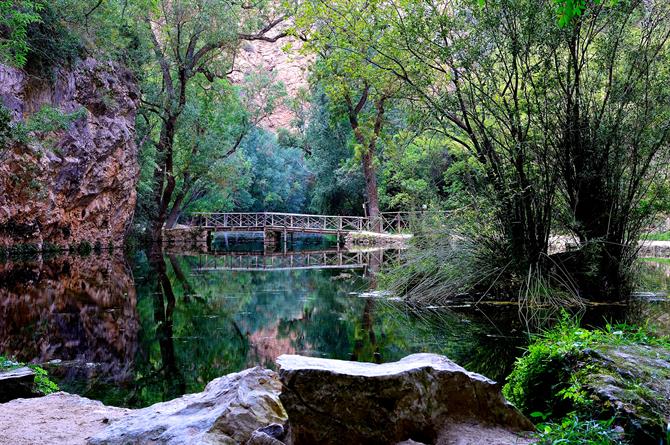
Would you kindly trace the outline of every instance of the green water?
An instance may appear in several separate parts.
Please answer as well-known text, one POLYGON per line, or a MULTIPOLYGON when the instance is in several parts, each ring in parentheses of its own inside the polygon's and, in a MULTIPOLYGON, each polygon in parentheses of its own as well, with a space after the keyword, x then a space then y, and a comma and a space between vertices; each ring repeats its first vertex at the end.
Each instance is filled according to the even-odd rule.
MULTIPOLYGON (((356 254, 339 252, 327 241, 311 238, 297 242, 292 248, 296 251, 263 256, 259 243, 242 243, 235 239, 218 240, 219 255, 149 255, 144 251, 125 258, 121 253, 77 257, 29 258, 0 264, 0 350, 21 360, 45 364, 63 389, 118 406, 140 407, 200 390, 211 379, 252 366, 274 367, 276 357, 285 353, 374 362, 394 361, 416 351, 442 353, 469 369, 502 381, 527 341, 527 334, 553 319, 556 313, 528 314, 514 304, 478 304, 463 302, 440 308, 413 308, 399 301, 369 297, 368 291, 376 287, 377 273, 398 256, 393 252, 356 254), (337 265, 337 259, 348 256, 367 263, 351 268, 337 265), (305 252, 328 252, 304 256, 305 252)), ((585 324, 601 324, 604 320, 635 321, 667 318, 670 308, 666 299, 646 293, 632 304, 591 308, 582 314, 585 324)), ((644 290, 667 292, 670 267, 661 263, 645 263, 644 290)))

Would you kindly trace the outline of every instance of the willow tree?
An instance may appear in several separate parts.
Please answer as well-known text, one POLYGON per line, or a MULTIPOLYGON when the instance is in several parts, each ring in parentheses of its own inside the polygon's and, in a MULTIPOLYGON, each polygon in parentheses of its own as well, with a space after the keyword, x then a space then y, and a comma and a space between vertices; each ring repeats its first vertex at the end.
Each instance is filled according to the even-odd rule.
POLYGON ((670 108, 670 44, 670 3, 661 0, 593 3, 557 27, 556 14, 565 3, 552 0, 433 1, 419 0, 362 0, 358 2, 374 9, 378 20, 371 28, 384 30, 371 38, 364 32, 346 33, 346 26, 340 24, 341 34, 348 36, 347 48, 360 54, 384 76, 391 72, 419 97, 429 115, 445 129, 445 134, 473 154, 484 170, 488 183, 486 199, 492 204, 501 249, 509 257, 508 269, 518 276, 534 271, 544 275, 560 269, 564 286, 593 298, 625 296, 630 283, 626 273, 634 256, 639 231, 645 217, 638 204, 657 173, 667 163, 670 108), (549 234, 558 224, 576 235, 581 249, 547 261, 549 234))
POLYGON ((242 41, 256 40, 275 41, 284 35, 275 29, 285 18, 263 0, 250 4, 229 0, 155 0, 136 4, 134 11, 150 51, 150 56, 146 62, 147 66, 142 98, 143 114, 146 118, 147 139, 155 150, 155 166, 153 176, 153 200, 155 208, 150 231, 152 240, 159 243, 162 239, 162 230, 167 220, 177 184, 175 173, 175 139, 180 122, 189 102, 189 87, 199 78, 213 82, 217 79, 225 79, 232 71, 235 57, 242 41))

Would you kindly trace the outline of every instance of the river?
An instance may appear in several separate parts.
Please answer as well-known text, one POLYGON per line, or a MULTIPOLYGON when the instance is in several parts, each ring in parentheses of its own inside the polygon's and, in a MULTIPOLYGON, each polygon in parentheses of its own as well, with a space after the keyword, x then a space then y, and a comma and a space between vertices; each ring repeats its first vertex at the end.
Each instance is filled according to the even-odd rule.
MULTIPOLYGON (((262 241, 231 237, 217 240, 214 254, 165 253, 161 255, 140 251, 126 255, 118 251, 81 256, 69 255, 26 257, 0 263, 0 353, 45 366, 63 390, 118 406, 139 407, 201 390, 207 382, 219 376, 253 366, 274 367, 275 357, 286 353, 375 362, 393 361, 413 352, 433 352, 445 354, 464 367, 502 381, 528 341, 528 332, 543 328, 558 316, 555 311, 523 312, 516 303, 458 302, 445 307, 415 308, 376 292, 378 273, 398 260, 399 251, 344 251, 320 237, 298 237, 287 253, 263 254, 262 241)), ((644 260, 640 293, 630 304, 593 307, 580 312, 585 325, 602 325, 605 320, 635 322, 649 320, 670 327, 670 304, 665 296, 670 288, 670 262, 644 260)))

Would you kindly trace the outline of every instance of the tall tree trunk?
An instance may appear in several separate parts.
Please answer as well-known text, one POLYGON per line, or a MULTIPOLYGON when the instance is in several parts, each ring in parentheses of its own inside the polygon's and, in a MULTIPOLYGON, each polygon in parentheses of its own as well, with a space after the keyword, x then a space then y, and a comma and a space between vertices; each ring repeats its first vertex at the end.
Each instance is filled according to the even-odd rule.
POLYGON ((174 228, 178 219, 181 215, 182 211, 182 204, 185 196, 185 192, 183 191, 179 192, 175 198, 174 202, 166 220, 165 224, 165 228, 168 229, 174 228))
POLYGON ((380 215, 378 195, 378 191, 376 173, 376 169, 374 165, 374 151, 369 148, 362 157, 362 164, 366 187, 366 192, 368 200, 368 215, 373 224, 377 224, 380 215))
POLYGON ((162 231, 167 218, 169 204, 171 200, 176 184, 173 171, 173 150, 174 138, 176 129, 177 115, 170 114, 168 118, 163 122, 159 141, 157 145, 158 156, 163 157, 162 162, 158 162, 154 175, 155 180, 154 201, 157 207, 157 212, 151 230, 151 240, 155 243, 162 243, 162 231))
POLYGON ((371 222, 370 227, 371 230, 380 232, 383 228, 380 216, 376 170, 374 163, 377 142, 383 126, 385 109, 384 106, 386 98, 382 97, 375 103, 376 113, 372 136, 368 140, 363 133, 359 125, 358 114, 363 108, 367 101, 369 88, 367 86, 355 108, 351 105, 351 100, 347 97, 347 103, 349 107, 349 120, 356 140, 365 150, 362 156, 362 164, 368 201, 368 216, 371 222))

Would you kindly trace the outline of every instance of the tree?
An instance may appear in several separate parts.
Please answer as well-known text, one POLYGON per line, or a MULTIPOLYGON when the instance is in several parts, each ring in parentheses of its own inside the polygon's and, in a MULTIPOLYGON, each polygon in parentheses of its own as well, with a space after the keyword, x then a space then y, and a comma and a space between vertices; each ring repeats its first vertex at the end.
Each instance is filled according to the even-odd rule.
POLYGON ((213 83, 204 78, 195 77, 189 89, 187 102, 175 134, 174 149, 174 175, 176 179, 175 191, 165 225, 166 228, 173 228, 185 208, 208 194, 211 188, 225 188, 212 173, 220 173, 220 164, 225 163, 236 150, 251 127, 246 110, 242 108, 237 91, 230 86, 225 79, 215 79, 213 83))
POLYGON ((377 169, 377 151, 387 119, 386 113, 393 100, 399 97, 401 82, 390 73, 379 72, 368 60, 366 42, 374 40, 376 35, 383 32, 383 22, 378 22, 374 3, 339 1, 330 2, 308 1, 303 3, 295 20, 298 33, 306 42, 303 48, 316 54, 318 58, 313 68, 313 82, 322 85, 331 102, 333 117, 345 116, 352 130, 355 151, 360 160, 365 181, 368 215, 373 220, 379 219, 380 214, 377 169), (363 33, 366 37, 360 41, 349 38, 351 33, 363 33))
MULTIPOLYGON (((637 205, 660 167, 666 162, 668 150, 668 68, 670 25, 668 3, 663 1, 636 1, 611 4, 594 3, 560 27, 555 25, 556 2, 521 0, 431 2, 422 0, 358 1, 352 8, 367 6, 377 17, 365 30, 352 29, 349 22, 326 21, 348 40, 337 45, 359 55, 382 76, 391 73, 409 88, 444 135, 470 152, 481 165, 487 181, 485 200, 494 208, 501 252, 506 252, 515 275, 541 273, 556 276, 555 260, 562 264, 558 269, 561 285, 594 298, 626 296, 628 281, 626 275, 644 216, 637 205), (548 241, 553 224, 560 223, 580 238, 581 250, 547 262, 548 241), (572 277, 566 280, 563 272, 572 271, 572 277)), ((343 15, 337 3, 326 9, 336 16, 343 15)))
POLYGON ((26 62, 29 49, 28 42, 28 29, 29 25, 40 21, 40 12, 43 8, 43 4, 39 1, 27 0, 0 0, 0 62, 7 63, 19 67, 23 67, 26 62))
POLYGON ((315 88, 311 95, 312 99, 310 104, 309 117, 302 145, 308 146, 309 164, 314 176, 314 186, 310 206, 312 212, 319 214, 352 215, 362 215, 365 198, 365 181, 360 164, 352 154, 349 144, 351 137, 351 128, 347 118, 343 116, 336 117, 329 111, 331 107, 327 96, 321 88, 315 88))
POLYGON ((162 241, 162 230, 167 220, 176 187, 174 146, 179 124, 189 100, 189 87, 196 79, 203 77, 211 82, 218 78, 225 78, 230 72, 241 40, 256 40, 277 41, 283 33, 268 36, 283 20, 284 16, 270 16, 264 13, 273 14, 263 1, 249 6, 233 1, 195 0, 160 0, 139 5, 137 15, 151 51, 152 59, 147 67, 149 71, 142 101, 144 110, 151 114, 148 120, 147 130, 156 153, 156 165, 153 176, 155 214, 150 232, 153 241, 158 242, 162 241))

